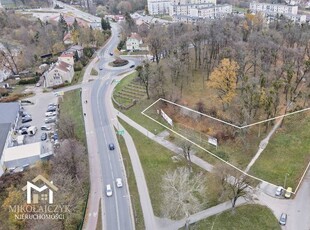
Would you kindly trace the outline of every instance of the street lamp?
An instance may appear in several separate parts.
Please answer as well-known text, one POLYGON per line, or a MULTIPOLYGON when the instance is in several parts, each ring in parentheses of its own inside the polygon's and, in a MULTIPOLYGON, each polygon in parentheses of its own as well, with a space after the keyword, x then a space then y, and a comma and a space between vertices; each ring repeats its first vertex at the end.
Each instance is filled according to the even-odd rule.
POLYGON ((287 176, 289 176, 289 173, 286 173, 285 176, 284 184, 284 188, 286 188, 287 176))

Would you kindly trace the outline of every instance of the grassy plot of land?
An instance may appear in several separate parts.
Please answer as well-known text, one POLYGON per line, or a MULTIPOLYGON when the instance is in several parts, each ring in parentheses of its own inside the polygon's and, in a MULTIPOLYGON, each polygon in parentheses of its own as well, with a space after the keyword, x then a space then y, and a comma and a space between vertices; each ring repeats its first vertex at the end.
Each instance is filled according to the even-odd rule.
POLYGON ((285 118, 282 128, 279 128, 271 138, 267 146, 264 150, 259 158, 251 168, 251 173, 256 176, 275 184, 283 186, 286 174, 288 174, 286 186, 291 186, 294 190, 310 159, 310 146, 309 142, 310 132, 310 112, 303 112, 296 115, 292 115, 285 118))
POLYGON ((101 204, 101 200, 100 198, 99 204, 98 217, 97 221, 96 230, 102 230, 103 226, 102 225, 102 217, 101 204))
POLYGON ((91 72, 90 74, 94 76, 98 76, 98 71, 93 68, 92 67, 91 72))
MULTIPOLYGON (((163 197, 161 188, 162 180, 162 176, 169 170, 174 170, 178 167, 184 166, 187 164, 183 161, 173 162, 171 158, 174 154, 169 150, 153 141, 142 134, 138 131, 133 128, 123 121, 121 119, 120 122, 123 126, 129 133, 133 139, 137 150, 139 154, 140 159, 144 172, 153 208, 155 216, 161 216, 161 209, 163 197)), ((193 166, 193 172, 200 172, 200 167, 193 166)))
POLYGON ((82 82, 84 74, 86 67, 85 67, 80 71, 75 71, 73 78, 71 82, 72 85, 75 84, 82 82))
POLYGON ((84 121, 82 111, 82 105, 80 95, 80 89, 76 89, 65 93, 62 101, 60 104, 60 116, 66 116, 70 117, 70 119, 74 121, 75 125, 75 138, 81 142, 86 146, 86 139, 84 127, 84 121))
POLYGON ((120 146, 121 152, 123 158, 127 176, 127 180, 131 197, 131 199, 133 210, 135 221, 135 229, 140 230, 141 230, 145 229, 143 215, 138 192, 136 181, 133 170, 132 165, 130 161, 130 157, 125 142, 124 138, 122 136, 118 135, 118 142, 120 146))
POLYGON ((272 230, 277 230, 281 229, 277 219, 267 207, 259 205, 246 205, 237 207, 234 214, 230 211, 224 212, 218 215, 213 216, 198 222, 192 225, 190 229, 201 230, 206 230, 210 229, 215 230, 261 230, 265 229, 272 230))
MULTIPOLYGON (((125 114, 133 120, 147 129, 151 132, 155 134, 157 134, 163 131, 164 129, 163 127, 157 124, 148 118, 141 114, 142 111, 154 101, 150 100, 141 100, 143 101, 138 101, 136 105, 131 108, 127 110, 122 110, 121 112, 125 114)), ((132 73, 127 76, 120 81, 116 86, 114 91, 114 95, 115 95, 119 92, 125 87, 130 84, 132 80, 136 77, 136 73, 132 73)), ((118 101, 119 99, 114 98, 120 103, 123 103, 123 101, 118 101)))

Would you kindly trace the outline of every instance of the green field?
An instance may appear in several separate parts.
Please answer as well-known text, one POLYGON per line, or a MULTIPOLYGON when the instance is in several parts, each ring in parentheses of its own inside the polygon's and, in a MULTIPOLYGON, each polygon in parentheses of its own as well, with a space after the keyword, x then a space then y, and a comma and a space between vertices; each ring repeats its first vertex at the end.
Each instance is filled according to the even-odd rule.
POLYGON ((80 95, 80 89, 76 89, 76 90, 69 91, 64 93, 63 99, 60 104, 60 116, 68 116, 71 118, 70 119, 74 120, 75 126, 75 138, 80 141, 86 146, 86 139, 84 127, 84 120, 82 110, 82 105, 80 95))
POLYGON ((310 136, 310 112, 306 111, 299 114, 289 116, 285 118, 282 128, 279 128, 271 138, 266 148, 250 170, 251 174, 275 184, 283 186, 284 185, 285 175, 288 174, 287 179, 286 187, 289 186, 295 189, 310 159, 310 145, 308 141, 310 136))
POLYGON ((190 229, 201 230, 277 230, 281 229, 280 224, 279 226, 278 221, 271 211, 265 206, 250 204, 252 205, 247 205, 241 206, 236 208, 235 213, 232 213, 231 210, 222 213, 218 215, 213 216, 198 222, 192 225, 190 229))
MULTIPOLYGON (((161 216, 162 195, 161 186, 162 180, 162 176, 169 170, 174 170, 178 167, 185 166, 187 162, 183 161, 174 162, 171 158, 174 154, 169 150, 162 146, 145 136, 135 129, 130 126, 126 123, 120 119, 120 122, 123 126, 129 133, 133 139, 140 158, 141 163, 143 168, 152 204, 155 216, 161 216)), ((195 172, 201 172, 200 168, 194 165, 192 170, 195 172)), ((214 205, 215 203, 211 203, 214 205)))

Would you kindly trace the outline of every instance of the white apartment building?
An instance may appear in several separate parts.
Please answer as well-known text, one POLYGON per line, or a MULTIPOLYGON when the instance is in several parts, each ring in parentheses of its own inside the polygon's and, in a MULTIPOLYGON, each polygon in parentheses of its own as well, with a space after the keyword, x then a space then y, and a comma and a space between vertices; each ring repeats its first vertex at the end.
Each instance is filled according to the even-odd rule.
POLYGON ((171 7, 170 15, 172 16, 174 21, 185 22, 189 23, 190 22, 196 22, 200 20, 207 19, 212 19, 224 17, 226 15, 232 13, 232 5, 224 4, 226 5, 214 5, 210 3, 207 3, 203 4, 197 4, 175 5, 171 7))
POLYGON ((294 14, 296 15, 298 11, 298 6, 296 5, 289 5, 277 4, 263 3, 251 2, 250 5, 250 9, 253 13, 260 12, 269 13, 269 12, 281 14, 294 14))
POLYGON ((149 0, 147 1, 149 14, 152 15, 168 14, 169 12, 169 8, 171 4, 171 0, 149 0))

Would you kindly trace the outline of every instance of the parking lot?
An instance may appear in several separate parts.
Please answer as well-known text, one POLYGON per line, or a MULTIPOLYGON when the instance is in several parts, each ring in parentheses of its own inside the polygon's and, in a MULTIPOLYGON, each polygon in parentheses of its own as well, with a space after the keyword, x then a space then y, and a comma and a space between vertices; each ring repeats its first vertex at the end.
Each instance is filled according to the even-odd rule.
POLYGON ((46 143, 51 142, 50 138, 51 134, 55 132, 55 123, 53 123, 45 124, 45 120, 46 118, 45 113, 47 112, 48 106, 50 103, 58 104, 58 97, 53 94, 52 92, 48 93, 42 93, 42 88, 40 87, 36 87, 27 90, 31 90, 35 92, 35 96, 25 99, 33 103, 29 104, 30 103, 22 103, 23 111, 28 114, 31 115, 32 121, 24 123, 22 123, 22 119, 20 119, 18 128, 19 127, 23 125, 28 125, 35 126, 37 129, 35 135, 25 135, 25 144, 42 141, 41 140, 41 136, 43 132, 48 133, 46 143), (42 125, 46 125, 51 127, 52 129, 49 131, 45 131, 41 130, 41 126, 44 126, 42 125))

